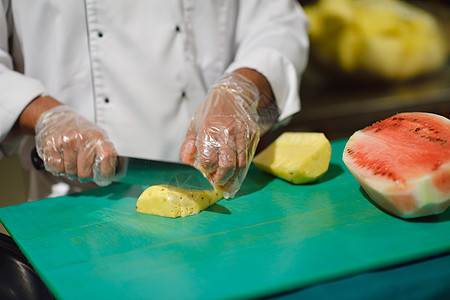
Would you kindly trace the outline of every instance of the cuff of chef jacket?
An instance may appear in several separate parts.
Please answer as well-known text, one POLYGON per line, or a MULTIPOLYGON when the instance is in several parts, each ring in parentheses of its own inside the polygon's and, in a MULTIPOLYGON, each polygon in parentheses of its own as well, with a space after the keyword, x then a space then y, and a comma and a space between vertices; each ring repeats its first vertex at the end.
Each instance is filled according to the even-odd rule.
POLYGON ((0 157, 9 154, 15 147, 18 142, 18 137, 13 136, 14 134, 10 132, 16 121, 26 106, 35 98, 42 94, 46 91, 42 84, 38 80, 24 76, 25 75, 12 71, 7 71, 9 72, 0 73, 0 157))
POLYGON ((226 73, 230 73, 241 68, 249 68, 257 71, 266 77, 270 84, 277 103, 280 114, 278 120, 280 122, 300 111, 299 83, 300 81, 299 76, 293 64, 285 57, 275 50, 265 48, 254 51, 247 55, 240 57, 227 68, 226 73))

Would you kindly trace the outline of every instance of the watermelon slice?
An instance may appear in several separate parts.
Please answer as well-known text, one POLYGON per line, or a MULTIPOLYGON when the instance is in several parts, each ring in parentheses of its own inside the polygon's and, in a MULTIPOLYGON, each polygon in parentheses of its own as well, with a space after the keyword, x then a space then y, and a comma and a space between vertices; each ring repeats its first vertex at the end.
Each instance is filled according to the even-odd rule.
POLYGON ((354 133, 347 142, 343 154, 343 161, 373 201, 386 211, 403 218, 411 218, 437 214, 441 213, 446 210, 450 203, 450 120, 440 115, 419 112, 397 114, 354 133))

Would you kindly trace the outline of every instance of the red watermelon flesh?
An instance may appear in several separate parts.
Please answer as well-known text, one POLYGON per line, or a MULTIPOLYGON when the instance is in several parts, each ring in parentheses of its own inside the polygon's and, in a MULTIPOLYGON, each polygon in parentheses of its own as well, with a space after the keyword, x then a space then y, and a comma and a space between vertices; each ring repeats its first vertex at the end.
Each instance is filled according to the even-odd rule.
POLYGON ((343 161, 373 201, 392 214, 405 218, 418 217, 442 213, 450 204, 450 120, 442 116, 429 113, 414 112, 410 113, 401 113, 367 127, 354 133, 346 144, 343 155, 343 161))

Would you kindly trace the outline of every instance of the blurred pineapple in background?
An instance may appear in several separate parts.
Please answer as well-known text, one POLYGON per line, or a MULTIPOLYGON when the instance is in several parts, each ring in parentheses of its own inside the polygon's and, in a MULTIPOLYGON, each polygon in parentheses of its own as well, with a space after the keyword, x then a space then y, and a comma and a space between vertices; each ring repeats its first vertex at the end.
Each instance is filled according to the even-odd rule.
POLYGON ((393 81, 408 80, 424 74, 435 72, 446 64, 448 55, 448 38, 434 16, 426 11, 403 1, 395 0, 320 0, 316 3, 303 7, 310 21, 309 31, 313 56, 320 64, 336 68, 345 74, 368 74, 372 76, 393 81))

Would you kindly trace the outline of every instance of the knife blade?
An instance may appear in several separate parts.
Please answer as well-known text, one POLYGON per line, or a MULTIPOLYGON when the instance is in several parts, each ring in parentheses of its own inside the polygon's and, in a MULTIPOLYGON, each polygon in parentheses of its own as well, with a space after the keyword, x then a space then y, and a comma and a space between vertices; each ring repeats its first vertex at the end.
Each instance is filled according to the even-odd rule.
MULTIPOLYGON (((200 171, 194 167, 186 164, 166 161, 149 160, 140 158, 126 157, 119 156, 118 160, 119 162, 116 173, 112 181, 122 183, 144 185, 151 186, 149 185, 165 184, 189 190, 212 190, 214 189, 210 183, 200 171)), ((45 169, 44 164, 42 160, 37 153, 36 147, 32 149, 31 160, 33 165, 37 170, 41 170, 45 169)))
POLYGON ((119 165, 118 171, 114 180, 115 181, 125 183, 147 185, 166 184, 189 190, 214 190, 210 183, 200 171, 191 165, 166 161, 160 161, 129 157, 119 157, 119 161, 124 165, 119 165))

